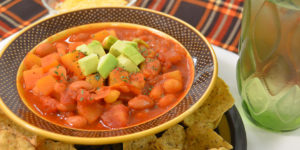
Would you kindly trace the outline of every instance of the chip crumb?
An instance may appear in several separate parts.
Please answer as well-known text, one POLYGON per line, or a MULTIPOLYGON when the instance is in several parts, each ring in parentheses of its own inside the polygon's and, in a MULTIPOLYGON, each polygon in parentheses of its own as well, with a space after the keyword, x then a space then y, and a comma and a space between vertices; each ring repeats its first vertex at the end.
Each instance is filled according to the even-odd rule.
POLYGON ((158 138, 154 135, 149 135, 151 136, 148 136, 138 139, 130 141, 124 142, 123 145, 123 150, 157 150, 154 148, 154 144, 157 139, 158 138))
POLYGON ((168 129, 163 133, 162 137, 158 138, 155 144, 156 149, 159 150, 176 150, 174 149, 182 150, 184 145, 185 139, 185 131, 183 126, 177 124, 177 125, 174 126, 168 129))

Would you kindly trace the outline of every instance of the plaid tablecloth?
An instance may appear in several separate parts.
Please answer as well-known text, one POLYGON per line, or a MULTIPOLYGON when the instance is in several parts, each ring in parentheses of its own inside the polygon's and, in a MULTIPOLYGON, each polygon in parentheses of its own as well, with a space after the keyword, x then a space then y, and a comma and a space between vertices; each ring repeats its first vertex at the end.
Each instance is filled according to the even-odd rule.
MULTIPOLYGON (((237 48, 240 35, 240 28, 241 24, 243 0, 139 0, 136 4, 138 6, 158 10, 175 16, 189 23, 199 30, 213 44, 221 47, 230 51, 238 52, 237 48)), ((47 14, 47 10, 43 6, 40 0, 0 0, 0 41, 14 33, 47 14)))

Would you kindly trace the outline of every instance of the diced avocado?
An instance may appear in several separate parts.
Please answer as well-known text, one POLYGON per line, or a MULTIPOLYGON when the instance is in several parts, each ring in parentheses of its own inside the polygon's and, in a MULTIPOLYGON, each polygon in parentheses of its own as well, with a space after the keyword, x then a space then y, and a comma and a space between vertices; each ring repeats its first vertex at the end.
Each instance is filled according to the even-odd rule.
POLYGON ((109 53, 101 57, 99 62, 98 65, 97 70, 100 74, 102 78, 106 79, 111 71, 117 66, 118 62, 118 60, 111 54, 109 53))
POLYGON ((137 47, 133 46, 132 42, 128 41, 122 41, 118 40, 115 44, 114 43, 110 49, 110 53, 117 57, 121 54, 123 54, 127 57, 133 62, 137 65, 138 65, 145 60, 144 58, 137 49, 137 47))
POLYGON ((119 39, 117 37, 110 35, 106 37, 103 41, 103 48, 107 50, 111 49, 109 48, 119 39))
POLYGON ((100 42, 96 40, 93 40, 92 42, 87 45, 88 49, 87 53, 88 55, 93 54, 97 54, 99 58, 100 57, 101 57, 105 55, 106 54, 100 42))
POLYGON ((120 40, 119 40, 115 42, 111 47, 109 51, 109 53, 115 56, 116 57, 117 57, 121 54, 120 49, 124 48, 124 43, 120 40))
POLYGON ((129 44, 138 49, 138 43, 134 41, 123 41, 124 43, 129 44))
POLYGON ((139 72, 140 71, 136 64, 135 65, 132 61, 122 54, 121 55, 117 57, 118 63, 118 67, 120 67, 131 73, 139 72))
POLYGON ((85 54, 86 56, 88 52, 88 46, 86 44, 82 44, 82 45, 76 47, 76 50, 81 52, 85 54))
POLYGON ((145 61, 145 59, 139 52, 138 54, 130 56, 130 59, 137 65, 138 65, 144 61, 145 61))
POLYGON ((81 60, 78 60, 79 65, 82 72, 85 76, 86 76, 93 73, 97 72, 97 67, 99 60, 98 61, 98 56, 96 54, 93 54, 89 55, 80 59, 81 60))

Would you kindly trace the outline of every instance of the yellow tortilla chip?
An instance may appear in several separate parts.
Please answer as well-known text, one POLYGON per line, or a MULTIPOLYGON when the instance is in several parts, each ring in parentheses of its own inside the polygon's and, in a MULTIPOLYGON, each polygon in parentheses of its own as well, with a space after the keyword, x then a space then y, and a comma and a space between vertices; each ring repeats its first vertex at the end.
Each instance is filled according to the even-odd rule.
POLYGON ((212 129, 207 126, 206 125, 206 124, 197 123, 187 129, 186 132, 186 141, 184 147, 184 149, 189 150, 206 150, 212 148, 218 148, 223 147, 229 149, 230 149, 234 148, 212 129))
POLYGON ((0 149, 3 150, 35 150, 35 147, 23 136, 19 136, 8 130, 0 130, 0 149))
POLYGON ((37 147, 37 150, 76 150, 74 146, 71 144, 69 144, 61 142, 57 142, 50 140, 45 140, 42 144, 37 147))
POLYGON ((30 142, 32 145, 37 146, 40 142, 44 140, 43 138, 39 137, 36 135, 30 132, 29 132, 21 127, 17 125, 7 117, 6 117, 5 113, 4 115, 0 109, 0 132, 1 130, 5 130, 9 131, 14 134, 18 136, 20 136, 26 138, 26 140, 30 142))
POLYGON ((200 108, 197 110, 192 114, 184 119, 184 124, 187 126, 191 126, 197 122, 206 123, 208 124, 213 128, 217 127, 219 120, 226 111, 232 107, 234 103, 234 99, 229 91, 228 87, 225 82, 221 79, 217 78, 216 84, 210 95, 200 108))
POLYGON ((229 149, 222 147, 218 148, 212 148, 208 150, 229 150, 229 149))
POLYGON ((154 145, 155 142, 157 138, 155 135, 149 135, 151 136, 146 136, 146 137, 130 141, 124 142, 123 145, 123 150, 155 150, 154 145))
POLYGON ((185 140, 185 132, 184 128, 180 125, 176 124, 178 125, 173 126, 163 133, 162 137, 158 138, 155 144, 156 149, 159 150, 173 150, 177 149, 179 150, 183 149, 184 144, 185 140))

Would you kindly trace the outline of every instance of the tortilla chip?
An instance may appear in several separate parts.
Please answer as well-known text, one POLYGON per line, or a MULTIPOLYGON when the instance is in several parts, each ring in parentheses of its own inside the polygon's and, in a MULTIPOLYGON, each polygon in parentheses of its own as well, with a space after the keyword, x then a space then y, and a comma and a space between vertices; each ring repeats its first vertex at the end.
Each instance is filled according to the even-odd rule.
POLYGON ((184 124, 189 127, 198 122, 209 124, 212 128, 218 127, 217 126, 219 122, 218 119, 220 119, 225 112, 233 106, 234 102, 234 100, 226 84, 222 79, 218 78, 217 79, 216 84, 210 95, 200 108, 197 110, 192 114, 184 119, 184 124))
POLYGON ((156 149, 159 150, 173 150, 177 149, 179 150, 183 149, 184 144, 185 140, 185 132, 184 127, 181 127, 183 126, 177 124, 177 125, 174 126, 170 128, 163 133, 162 137, 158 138, 155 144, 156 149))
POLYGON ((229 149, 230 149, 234 148, 212 129, 207 126, 206 125, 206 124, 197 123, 187 129, 186 132, 186 141, 184 147, 184 149, 189 150, 204 150, 214 148, 218 148, 223 147, 229 149))
POLYGON ((71 144, 64 143, 60 142, 56 142, 51 140, 45 140, 42 144, 37 147, 37 150, 76 150, 74 146, 71 144))
POLYGON ((2 130, 6 130, 11 132, 16 135, 19 136, 26 138, 26 140, 30 142, 32 145, 36 146, 45 139, 40 137, 39 137, 36 135, 30 132, 29 132, 23 128, 17 125, 12 121, 0 110, 0 131, 2 130))
POLYGON ((19 136, 12 132, 8 130, 0 130, 0 149, 3 150, 35 150, 35 147, 23 136, 19 136))
POLYGON ((149 135, 151 136, 146 136, 146 137, 130 141, 124 142, 123 145, 123 150, 155 150, 154 145, 155 142, 157 138, 155 135, 149 135))
POLYGON ((229 149, 222 147, 218 148, 212 148, 208 150, 229 150, 229 149))

